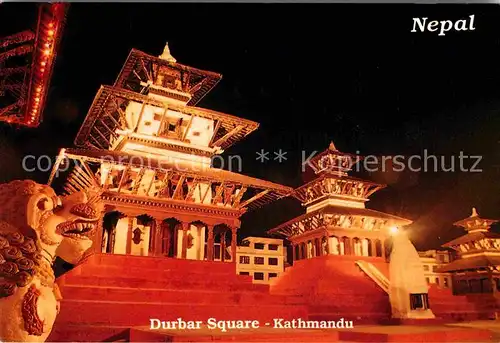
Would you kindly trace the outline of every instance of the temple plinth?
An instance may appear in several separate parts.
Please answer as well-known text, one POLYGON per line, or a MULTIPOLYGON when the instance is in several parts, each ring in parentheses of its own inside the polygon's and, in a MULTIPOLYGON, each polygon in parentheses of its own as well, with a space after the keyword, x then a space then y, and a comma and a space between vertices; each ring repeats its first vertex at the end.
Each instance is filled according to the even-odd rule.
POLYGON ((443 247, 450 248, 457 252, 458 258, 454 261, 440 268, 439 272, 451 272, 454 280, 454 291, 459 294, 476 293, 496 293, 499 287, 500 271, 500 234, 490 231, 491 225, 499 221, 498 220, 486 219, 480 217, 475 208, 473 208, 471 216, 462 220, 455 222, 454 225, 465 229, 467 233, 443 245, 443 247))

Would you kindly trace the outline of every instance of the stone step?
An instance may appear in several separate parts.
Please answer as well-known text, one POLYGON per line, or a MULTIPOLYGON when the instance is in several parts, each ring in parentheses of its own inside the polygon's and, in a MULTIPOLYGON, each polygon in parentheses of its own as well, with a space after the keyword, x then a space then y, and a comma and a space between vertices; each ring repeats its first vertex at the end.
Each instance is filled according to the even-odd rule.
POLYGON ((220 272, 235 273, 235 264, 230 262, 206 261, 184 259, 164 257, 142 256, 123 255, 113 254, 93 254, 82 263, 87 265, 108 266, 119 266, 125 268, 145 268, 163 270, 161 269, 174 270, 172 269, 194 272, 204 272, 211 271, 215 273, 220 272))
POLYGON ((368 301, 362 302, 345 302, 343 301, 335 303, 331 303, 327 305, 310 305, 308 310, 312 313, 328 313, 333 312, 344 313, 348 314, 358 312, 382 312, 387 313, 390 309, 390 303, 371 302, 367 300, 368 301))
POLYGON ((261 330, 257 331, 253 330, 246 332, 248 330, 234 330, 238 332, 233 332, 219 335, 209 332, 205 334, 196 335, 190 334, 183 335, 179 334, 172 335, 157 333, 150 331, 131 329, 129 334, 129 342, 196 342, 214 342, 212 341, 223 342, 302 342, 335 342, 339 341, 339 335, 338 331, 323 331, 311 330, 275 329, 261 330))
POLYGON ((120 327, 114 326, 86 325, 73 325, 61 322, 60 320, 57 320, 46 342, 112 342, 117 341, 122 337, 128 338, 129 326, 124 326, 120 327))
POLYGON ((390 315, 385 312, 366 312, 361 309, 359 312, 350 312, 342 310, 331 312, 313 313, 315 312, 310 311, 308 316, 309 320, 328 321, 332 320, 337 321, 342 318, 346 321, 352 321, 354 326, 355 327, 361 324, 377 324, 383 321, 386 321, 390 319, 390 315))
POLYGON ((204 280, 192 280, 188 274, 184 278, 166 279, 160 279, 141 277, 142 278, 132 277, 127 277, 123 275, 106 278, 87 276, 71 275, 71 277, 65 276, 57 280, 62 289, 66 285, 76 285, 92 287, 92 286, 111 287, 121 287, 143 289, 157 288, 172 289, 184 289, 186 292, 204 290, 220 290, 221 292, 228 291, 252 291, 265 293, 269 293, 269 285, 263 284, 255 284, 248 282, 237 282, 230 280, 208 277, 204 280))
POLYGON ((197 304, 193 306, 186 304, 151 302, 118 302, 98 300, 94 301, 72 300, 63 299, 61 303, 61 311, 57 320, 57 325, 77 324, 82 323, 90 325, 131 326, 149 326, 152 318, 168 321, 180 318, 187 321, 192 320, 200 320, 206 322, 210 317, 219 320, 258 320, 262 322, 271 322, 275 318, 291 319, 296 318, 307 318, 307 312, 304 306, 256 304, 252 305, 204 304, 197 304))
POLYGON ((195 292, 188 292, 184 289, 166 289, 162 288, 154 289, 141 289, 125 287, 106 287, 82 285, 65 285, 62 289, 63 298, 69 300, 103 300, 121 302, 133 301, 142 302, 164 302, 182 304, 217 304, 221 303, 228 304, 253 304, 260 302, 267 304, 300 304, 303 299, 296 297, 276 296, 259 292, 252 291, 222 292, 219 290, 199 290, 195 292))
POLYGON ((339 332, 335 330, 329 330, 328 332, 315 330, 299 330, 273 329, 253 331, 247 333, 239 331, 234 333, 218 334, 218 332, 213 332, 196 334, 188 333, 184 334, 177 332, 170 334, 159 333, 154 331, 124 327, 93 326, 87 325, 67 325, 63 326, 56 326, 53 330, 47 341, 52 342, 66 342, 70 341, 85 342, 115 342, 119 341, 130 342, 211 342, 215 341, 220 342, 335 342, 339 340, 339 332))
MULTIPOLYGON (((126 273, 123 273, 124 268, 120 266, 112 266, 106 265, 100 266, 92 264, 84 264, 70 271, 67 275, 72 275, 93 276, 103 278, 113 278, 117 276, 124 278, 147 278, 149 279, 153 277, 156 279, 178 279, 185 278, 185 271, 176 268, 172 269, 160 269, 156 270, 151 268, 130 267, 126 268, 126 273)), ((252 283, 252 276, 238 275, 233 269, 229 272, 225 271, 221 272, 213 271, 215 272, 210 271, 210 278, 220 278, 233 280, 236 282, 243 282, 252 283)), ((203 280, 207 279, 207 269, 201 270, 189 270, 189 275, 190 279, 203 280)))

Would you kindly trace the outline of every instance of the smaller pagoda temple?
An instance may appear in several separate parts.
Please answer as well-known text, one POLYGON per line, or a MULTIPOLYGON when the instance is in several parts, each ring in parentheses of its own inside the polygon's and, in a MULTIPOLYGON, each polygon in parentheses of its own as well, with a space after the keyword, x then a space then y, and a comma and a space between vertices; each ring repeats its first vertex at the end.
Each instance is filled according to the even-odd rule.
POLYGON ((400 217, 365 208, 365 204, 373 193, 385 187, 384 185, 353 177, 347 175, 353 166, 360 161, 363 157, 338 151, 332 141, 326 150, 310 159, 310 166, 316 175, 315 179, 296 189, 293 194, 306 208, 306 213, 283 224, 269 231, 270 234, 285 236, 291 242, 294 250, 293 256, 295 260, 305 259, 325 255, 347 255, 386 258, 385 242, 390 236, 389 228, 411 224, 411 221, 400 217))
POLYGON ((454 261, 440 268, 438 272, 451 272, 454 280, 454 290, 457 294, 480 293, 496 293, 499 287, 500 271, 500 234, 495 233, 490 231, 491 225, 497 222, 496 220, 480 218, 475 208, 473 208, 471 216, 465 219, 455 222, 454 225, 462 227, 468 232, 464 235, 459 237, 443 245, 443 247, 454 249, 458 253, 458 258, 454 261))

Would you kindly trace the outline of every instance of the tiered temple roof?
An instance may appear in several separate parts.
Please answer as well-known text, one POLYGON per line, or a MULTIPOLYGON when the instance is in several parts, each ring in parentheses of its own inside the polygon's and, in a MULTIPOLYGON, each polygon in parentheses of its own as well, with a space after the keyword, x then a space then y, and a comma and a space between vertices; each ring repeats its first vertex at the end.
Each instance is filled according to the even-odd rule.
POLYGON ((373 193, 385 187, 385 185, 380 184, 349 176, 348 173, 356 163, 362 160, 362 156, 340 152, 332 142, 326 150, 313 157, 309 162, 309 166, 317 175, 314 180, 296 189, 292 195, 299 200, 306 209, 306 214, 293 219, 267 232, 270 234, 284 236, 290 239, 294 239, 312 232, 329 228, 340 230, 349 230, 354 229, 375 232, 379 232, 390 226, 408 225, 411 221, 400 217, 365 208, 365 204, 373 193))
POLYGON ((205 213, 222 217, 238 218, 248 208, 254 208, 289 194, 294 190, 288 187, 211 166, 211 158, 258 128, 258 123, 231 115, 194 106, 222 79, 220 74, 194 68, 178 63, 171 54, 167 43, 162 54, 158 57, 133 49, 129 55, 114 85, 101 87, 75 140, 77 149, 62 149, 48 183, 53 180, 61 163, 69 159, 75 163, 69 170, 65 190, 70 193, 86 187, 95 186, 102 188, 104 200, 111 204, 139 208, 153 210, 180 210, 192 213, 205 213))
POLYGON ((443 245, 443 247, 454 249, 458 252, 460 258, 440 268, 440 272, 463 271, 496 268, 500 267, 500 234, 495 233, 490 231, 491 225, 497 222, 497 220, 487 219, 481 218, 478 214, 475 208, 473 208, 471 216, 465 219, 455 222, 454 225, 462 227, 468 232, 464 235, 459 237, 443 245))

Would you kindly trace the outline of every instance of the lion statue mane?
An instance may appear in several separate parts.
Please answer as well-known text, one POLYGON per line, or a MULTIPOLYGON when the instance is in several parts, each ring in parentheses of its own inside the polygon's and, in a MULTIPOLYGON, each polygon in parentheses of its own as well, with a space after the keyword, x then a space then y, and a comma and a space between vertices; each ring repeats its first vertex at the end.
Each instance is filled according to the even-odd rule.
POLYGON ((57 196, 51 187, 28 180, 16 181, 0 185, 0 341, 33 342, 44 342, 50 333, 59 309, 60 294, 55 281, 52 265, 61 246, 65 246, 64 252, 70 256, 74 264, 77 255, 82 256, 92 243, 89 237, 95 230, 101 215, 102 207, 99 196, 88 191, 80 191, 67 196, 57 196))

